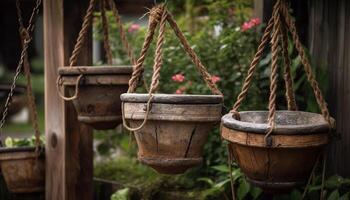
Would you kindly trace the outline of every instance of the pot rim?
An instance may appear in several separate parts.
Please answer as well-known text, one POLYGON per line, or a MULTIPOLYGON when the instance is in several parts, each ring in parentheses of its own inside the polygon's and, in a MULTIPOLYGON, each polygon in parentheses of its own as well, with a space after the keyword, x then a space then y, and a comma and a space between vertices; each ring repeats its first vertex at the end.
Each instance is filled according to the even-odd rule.
MULTIPOLYGON (((326 133, 330 131, 328 123, 326 122, 321 114, 314 113, 302 111, 295 111, 281 110, 276 112, 276 118, 280 117, 283 114, 298 114, 302 117, 312 118, 316 119, 314 123, 294 124, 290 124, 286 125, 276 124, 274 131, 273 129, 273 134, 288 134, 292 135, 305 134, 309 134, 326 133)), ((269 129, 269 125, 266 123, 257 123, 245 121, 241 121, 233 118, 232 113, 228 113, 222 117, 221 121, 223 126, 227 128, 239 131, 256 133, 261 134, 266 134, 269 129)), ((244 115, 260 114, 267 115, 269 111, 242 111, 244 112, 239 112, 241 116, 244 115)))
POLYGON ((58 74, 61 75, 82 75, 80 74, 89 75, 109 75, 128 74, 132 74, 134 68, 130 65, 125 65, 109 66, 105 65, 107 66, 75 66, 71 67, 67 66, 61 67, 58 68, 58 74))
MULTIPOLYGON (((221 104, 223 101, 223 97, 220 95, 200 95, 178 94, 154 94, 153 93, 154 97, 151 102, 154 103, 175 104, 221 104)), ((120 96, 122 102, 141 103, 146 103, 149 99, 150 95, 145 93, 125 93, 120 96)))
MULTIPOLYGON (((23 152, 35 152, 35 149, 37 148, 33 147, 29 146, 31 147, 0 147, 0 154, 3 153, 8 153, 23 152)), ((43 147, 40 148, 44 149, 43 147)))

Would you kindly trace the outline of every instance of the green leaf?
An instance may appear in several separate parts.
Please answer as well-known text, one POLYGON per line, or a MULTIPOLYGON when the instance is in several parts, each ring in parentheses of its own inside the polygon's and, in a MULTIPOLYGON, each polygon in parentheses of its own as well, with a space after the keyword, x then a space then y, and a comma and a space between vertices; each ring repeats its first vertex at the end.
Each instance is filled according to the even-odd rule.
POLYGON ((260 188, 256 187, 251 187, 250 193, 253 198, 253 200, 258 199, 258 197, 262 194, 262 190, 260 188))
POLYGON ((126 189, 122 189, 117 191, 111 196, 111 200, 129 200, 129 188, 124 188, 126 189))
POLYGON ((339 176, 335 175, 329 178, 325 181, 325 187, 328 188, 333 189, 338 188, 340 187, 342 182, 342 178, 339 176))
POLYGON ((240 169, 241 168, 238 168, 232 171, 232 176, 235 182, 239 177, 240 179, 243 175, 243 174, 240 169))
POLYGON ((338 190, 334 190, 329 196, 327 199, 328 200, 339 200, 339 197, 340 195, 338 190))
POLYGON ((226 179, 226 180, 220 182, 214 185, 215 188, 223 188, 223 186, 230 182, 230 179, 226 179))
POLYGON ((8 147, 13 147, 13 139, 9 137, 8 136, 5 140, 5 146, 8 147))
POLYGON ((238 187, 237 194, 237 196, 239 200, 243 200, 249 192, 250 188, 250 186, 248 182, 244 179, 242 179, 242 183, 241 181, 238 187))
POLYGON ((227 165, 219 165, 211 167, 216 170, 221 172, 228 173, 229 171, 229 169, 227 165))
POLYGON ((214 184, 213 180, 210 180, 212 179, 205 177, 201 177, 203 178, 198 178, 197 181, 201 182, 205 182, 206 183, 210 186, 213 186, 214 184))

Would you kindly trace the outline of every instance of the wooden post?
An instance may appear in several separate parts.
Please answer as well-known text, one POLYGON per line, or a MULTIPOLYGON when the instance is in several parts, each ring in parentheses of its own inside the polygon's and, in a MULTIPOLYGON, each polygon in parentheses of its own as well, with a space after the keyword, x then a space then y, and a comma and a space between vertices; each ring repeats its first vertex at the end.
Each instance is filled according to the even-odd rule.
MULTIPOLYGON (((87 7, 88 1, 84 0, 44 0, 44 38, 45 60, 45 111, 46 157, 46 200, 81 200, 79 199, 90 200, 93 198, 93 190, 92 173, 93 169, 92 132, 90 128, 77 122, 77 116, 75 111, 71 102, 64 102, 57 94, 56 86, 57 68, 61 66, 68 65, 69 58, 82 23, 82 19, 85 13, 87 7)), ((91 42, 84 47, 81 58, 78 63, 81 65, 87 65, 91 64, 91 42)))
POLYGON ((329 0, 311 0, 309 3, 309 48, 316 66, 328 69, 329 83, 329 105, 332 116, 336 118, 337 133, 339 137, 333 140, 329 153, 328 160, 328 168, 332 174, 337 174, 350 178, 350 125, 348 117, 350 110, 350 24, 350 1, 346 0, 333 1, 329 0))

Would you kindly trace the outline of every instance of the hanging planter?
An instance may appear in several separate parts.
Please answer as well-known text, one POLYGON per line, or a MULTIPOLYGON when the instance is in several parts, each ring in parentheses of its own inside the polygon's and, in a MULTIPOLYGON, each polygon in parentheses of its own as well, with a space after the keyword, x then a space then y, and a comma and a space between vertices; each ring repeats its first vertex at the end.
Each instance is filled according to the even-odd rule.
POLYGON ((77 67, 60 67, 58 72, 61 77, 59 84, 65 86, 67 91, 68 95, 72 96, 76 95, 78 97, 73 100, 73 103, 77 112, 79 121, 90 125, 98 130, 111 129, 115 127, 122 122, 121 111, 121 106, 120 95, 128 90, 128 82, 131 76, 132 68, 128 66, 120 66, 116 67, 112 66, 88 67, 81 66, 77 67))
POLYGON ((294 23, 289 14, 287 5, 285 1, 277 0, 273 10, 272 17, 269 22, 264 33, 261 43, 248 71, 248 74, 241 91, 231 112, 222 117, 221 134, 223 139, 229 141, 228 149, 230 157, 233 157, 246 176, 248 181, 255 185, 259 186, 267 192, 276 192, 287 191, 306 182, 316 162, 323 152, 324 148, 329 141, 330 132, 334 127, 334 119, 331 118, 325 101, 315 79, 309 62, 305 55, 304 50, 299 40, 294 23), (253 111, 237 112, 246 95, 256 68, 267 44, 271 35, 272 58, 270 83, 269 111, 253 111), (321 110, 322 114, 298 111, 294 95, 293 84, 290 67, 290 61, 288 55, 288 37, 287 30, 290 31, 308 79, 314 92, 318 104, 321 110), (278 70, 278 58, 280 51, 279 44, 283 52, 284 67, 284 77, 286 89, 286 97, 288 105, 288 110, 280 111, 276 111, 276 98, 278 70))
MULTIPOLYGON (((212 128, 220 119, 222 108, 222 97, 218 95, 177 95, 155 94, 151 103, 151 109, 148 115, 146 124, 139 131, 135 131, 135 135, 139 150, 138 155, 138 159, 143 163, 150 166, 161 173, 182 173, 191 167, 198 165, 202 163, 202 149, 206 141, 208 133, 212 128)), ((146 116, 144 109, 149 98, 149 94, 123 94, 121 98, 124 104, 125 119, 130 123, 131 127, 135 127, 140 126, 146 116)))
POLYGON ((44 153, 37 153, 35 147, 20 147, 16 148, 0 148, 0 159, 1 171, 7 186, 8 190, 12 193, 34 193, 43 192, 45 189, 45 162, 44 153))
POLYGON ((104 45, 108 62, 108 66, 100 66, 96 67, 90 66, 76 66, 78 56, 81 50, 82 44, 85 42, 88 29, 91 26, 96 0, 91 0, 74 50, 70 59, 70 66, 60 67, 58 70, 57 88, 62 99, 68 101, 72 101, 77 112, 78 116, 78 121, 90 125, 95 129, 100 130, 113 129, 122 122, 120 95, 128 90, 128 82, 132 73, 132 66, 112 66, 113 57, 109 43, 109 33, 106 12, 108 6, 110 7, 116 19, 119 29, 122 42, 126 49, 131 61, 134 62, 133 56, 130 49, 116 8, 113 0, 101 0, 101 14, 104 37, 104 45), (66 88, 66 93, 69 97, 64 96, 60 90, 61 87, 66 88))
POLYGON ((22 45, 22 50, 21 55, 12 84, 9 88, 6 100, 5 101, 0 124, 0 163, 1 171, 8 189, 11 193, 30 193, 43 192, 45 188, 45 160, 44 153, 40 139, 40 133, 38 124, 37 113, 34 96, 32 90, 31 76, 27 50, 32 39, 31 35, 34 30, 34 22, 33 20, 39 12, 41 1, 37 1, 32 13, 32 14, 27 27, 23 27, 23 20, 21 15, 20 4, 19 0, 17 0, 16 3, 20 26, 20 30, 22 45), (10 104, 12 103, 14 95, 20 90, 16 88, 16 82, 22 70, 22 65, 27 82, 26 89, 28 105, 35 132, 35 147, 20 147, 14 148, 4 147, 1 135, 2 135, 2 129, 5 123, 6 118, 10 112, 10 104))
POLYGON ((221 117, 223 97, 221 93, 216 86, 211 80, 211 76, 199 60, 196 54, 190 47, 188 43, 170 14, 163 6, 157 6, 151 10, 148 31, 144 44, 140 58, 137 63, 132 77, 130 81, 128 93, 121 95, 124 125, 129 130, 134 132, 138 147, 138 159, 143 163, 153 168, 160 173, 169 174, 175 174, 182 173, 194 166, 199 165, 202 161, 202 150, 207 138, 209 131, 219 122, 221 117), (209 87, 215 95, 182 95, 154 94, 158 87, 161 67, 162 63, 162 47, 164 39, 164 35, 165 25, 167 20, 174 30, 185 50, 190 56, 209 87), (160 24, 155 61, 153 69, 152 83, 148 94, 134 94, 138 81, 141 80, 143 69, 143 62, 158 23, 160 24))
POLYGON ((248 181, 268 191, 283 190, 295 187, 304 184, 321 152, 329 140, 329 127, 323 116, 319 114, 297 111, 278 111, 276 114, 276 127, 269 140, 274 143, 267 147, 264 138, 269 129, 267 122, 268 111, 248 111, 240 113, 241 120, 237 120, 230 114, 226 114, 222 119, 222 127, 221 134, 224 139, 230 142, 230 150, 243 172, 246 174, 248 181))

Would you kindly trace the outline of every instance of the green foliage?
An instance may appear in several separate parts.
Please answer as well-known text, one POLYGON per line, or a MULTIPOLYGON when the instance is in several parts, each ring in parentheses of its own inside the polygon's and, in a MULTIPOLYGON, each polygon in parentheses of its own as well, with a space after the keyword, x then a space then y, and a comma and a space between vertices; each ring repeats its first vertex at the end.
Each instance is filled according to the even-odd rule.
MULTIPOLYGON (((33 137, 27 138, 22 139, 16 138, 7 137, 5 140, 5 146, 8 147, 30 147, 35 146, 36 139, 35 136, 31 136, 33 137)), ((42 135, 40 138, 41 143, 44 144, 44 138, 42 135)))
MULTIPOLYGON (((216 181, 210 178, 199 178, 198 181, 201 181, 206 183, 209 187, 210 188, 206 190, 205 196, 210 196, 214 194, 216 195, 219 193, 229 193, 230 191, 231 185, 230 187, 231 182, 230 171, 227 165, 219 165, 211 167, 213 170, 217 171, 217 177, 221 178, 217 181, 216 181)), ((236 191, 235 190, 236 194, 238 200, 242 200, 246 199, 253 200, 257 199, 261 196, 262 192, 262 190, 256 187, 250 185, 246 180, 244 175, 241 171, 237 166, 238 165, 234 165, 232 171, 232 179, 235 185, 236 191)))

